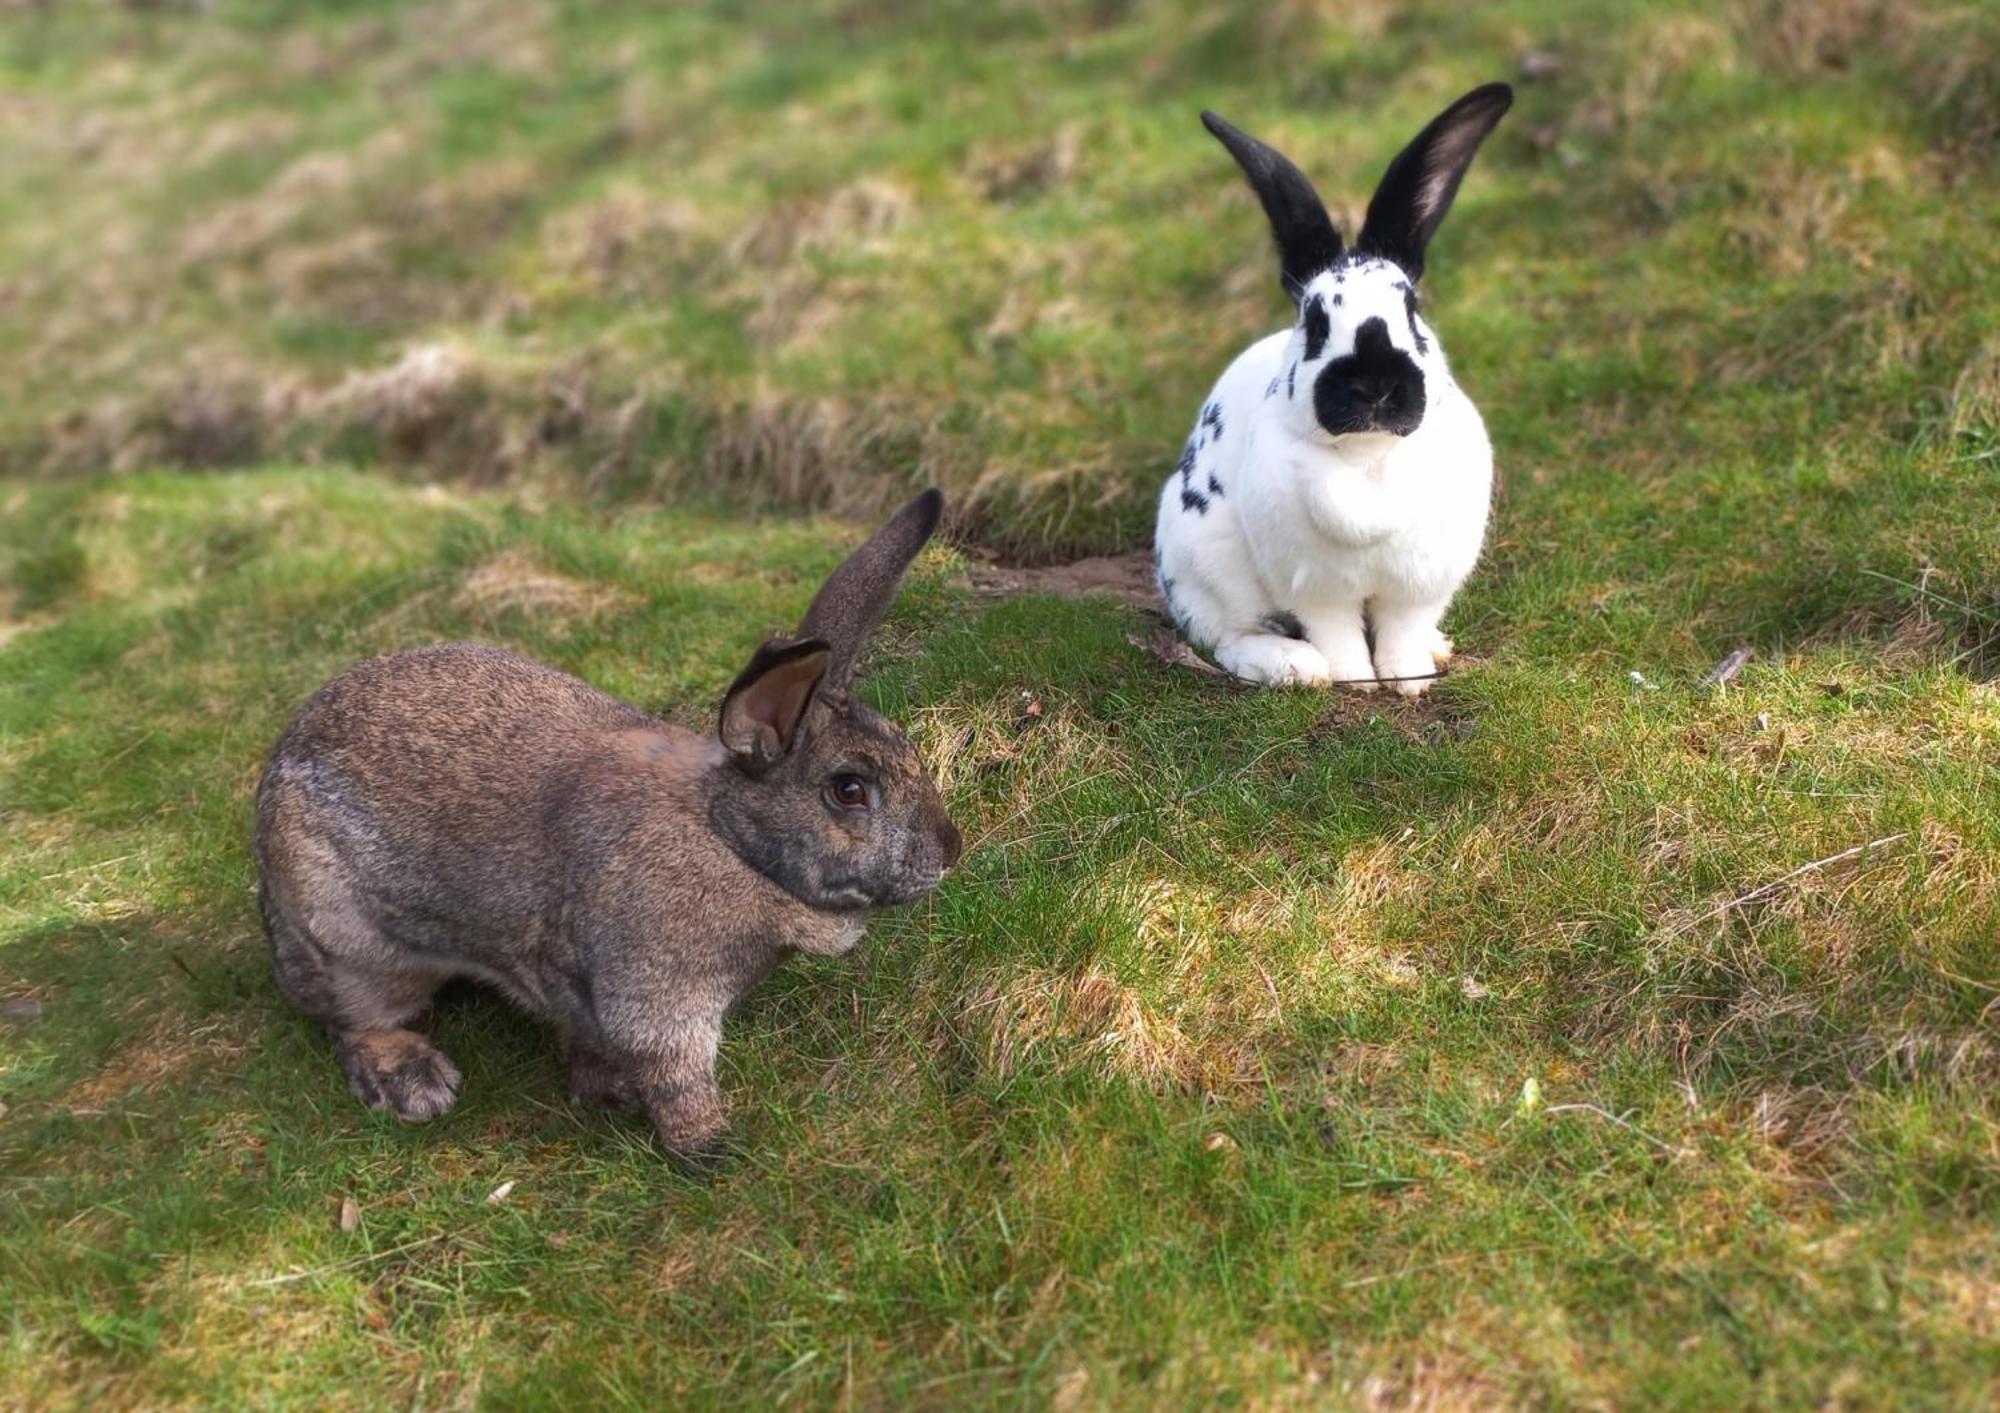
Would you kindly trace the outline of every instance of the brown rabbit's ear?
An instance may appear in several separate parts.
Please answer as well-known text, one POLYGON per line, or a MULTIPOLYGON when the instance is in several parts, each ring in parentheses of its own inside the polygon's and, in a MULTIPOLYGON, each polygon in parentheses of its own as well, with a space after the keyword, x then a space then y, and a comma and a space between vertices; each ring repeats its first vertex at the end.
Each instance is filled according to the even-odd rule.
POLYGON ((844 689, 868 638, 892 602, 904 572, 934 532, 943 509, 943 494, 933 487, 913 499, 833 572, 808 608, 797 635, 803 639, 820 639, 831 646, 832 660, 825 675, 827 688, 844 689))
POLYGON ((754 775, 766 771, 791 748, 798 724, 826 675, 832 653, 827 642, 815 639, 793 642, 779 640, 763 644, 724 695, 717 735, 742 768, 754 775))

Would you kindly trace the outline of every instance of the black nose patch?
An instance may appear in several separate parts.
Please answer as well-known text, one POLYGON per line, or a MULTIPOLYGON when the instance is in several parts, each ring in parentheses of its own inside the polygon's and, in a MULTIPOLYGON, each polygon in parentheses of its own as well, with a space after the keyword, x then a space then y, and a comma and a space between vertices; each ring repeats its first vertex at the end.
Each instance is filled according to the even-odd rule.
POLYGON ((1329 362, 1315 380, 1314 395, 1315 414, 1321 426, 1332 435, 1383 431, 1406 437, 1421 423, 1427 403, 1423 374, 1410 355, 1392 345, 1385 320, 1379 317, 1366 320, 1357 331, 1353 352, 1329 362))

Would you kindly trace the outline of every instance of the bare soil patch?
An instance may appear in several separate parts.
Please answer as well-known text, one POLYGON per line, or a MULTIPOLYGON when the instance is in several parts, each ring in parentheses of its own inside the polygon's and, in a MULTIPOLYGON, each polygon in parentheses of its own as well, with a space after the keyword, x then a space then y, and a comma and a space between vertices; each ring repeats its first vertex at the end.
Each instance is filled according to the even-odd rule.
POLYGON ((991 561, 973 566, 969 576, 974 589, 986 594, 1051 593, 1073 598, 1094 594, 1107 595, 1149 610, 1161 610, 1151 552, 1138 550, 1116 556, 1093 556, 1068 563, 1036 567, 1010 565, 991 561))

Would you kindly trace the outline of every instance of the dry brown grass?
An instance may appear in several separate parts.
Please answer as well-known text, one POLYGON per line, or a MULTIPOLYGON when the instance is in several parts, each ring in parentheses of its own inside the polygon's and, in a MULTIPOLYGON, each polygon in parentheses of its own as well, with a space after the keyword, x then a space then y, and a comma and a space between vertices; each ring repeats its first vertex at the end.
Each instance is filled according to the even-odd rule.
POLYGON ((1371 1413, 1467 1413, 1518 1406, 1488 1374, 1462 1358, 1446 1355, 1412 1355, 1398 1351, 1377 1351, 1380 1372, 1371 1372, 1347 1385, 1361 1407, 1371 1413))
POLYGON ((908 185, 890 179, 870 177, 842 186, 822 197, 793 199, 757 213, 723 247, 727 266, 745 269, 761 281, 769 281, 776 267, 799 263, 804 256, 864 244, 893 235, 908 222, 918 202, 908 185))
POLYGON ((873 514, 902 487, 869 474, 873 467, 923 464, 927 424, 888 393, 865 408, 839 397, 800 398, 766 388, 716 413, 705 448, 701 485, 738 487, 756 498, 770 497, 857 518, 873 514))
POLYGON ((196 1067, 230 1064, 248 1052, 254 1028, 246 1018, 209 1017, 195 1023, 171 1020, 160 1021, 143 1036, 122 1046, 98 1073, 69 1087, 55 1103, 75 1113, 98 1112, 115 1103, 148 1094, 181 1081, 196 1067))
POLYGON ((1950 398, 1949 429, 1955 435, 1964 435, 1977 428, 2000 429, 2000 337, 1986 341, 1965 364, 1954 381, 1950 398))
POLYGON ((485 374, 465 349, 440 343, 410 347, 393 365, 351 375, 327 395, 320 407, 333 421, 367 431, 380 438, 385 450, 402 459, 429 461, 441 456, 450 462, 489 460, 497 449, 502 434, 486 414, 492 395, 485 374))
POLYGON ((1851 68, 1867 51, 1905 41, 1919 21, 1921 8, 1909 0, 1737 0, 1736 27, 1746 45, 1760 62, 1780 72, 1803 75, 1823 70, 1851 68))
POLYGON ((109 438, 116 443, 115 464, 133 469, 162 464, 189 470, 248 465, 267 453, 276 428, 283 426, 301 402, 295 385, 271 382, 267 375, 243 366, 224 365, 181 371, 174 380, 140 405, 129 427, 109 429, 109 438))
POLYGON ((506 613, 520 613, 545 624, 564 625, 591 621, 622 610, 634 603, 633 595, 614 586, 580 580, 544 568, 524 551, 508 550, 482 563, 467 574, 453 597, 454 604, 477 624, 488 628, 506 613))
POLYGON ((1102 775, 1126 776, 1132 769, 1129 759, 1091 719, 1073 706, 1005 699, 949 699, 918 710, 902 723, 945 794, 976 793, 980 798, 976 816, 965 822, 967 856, 989 843, 999 847, 1014 846, 1032 837, 1021 829, 1047 802, 1074 788, 1079 780, 1102 775))
POLYGON ((707 232, 707 214, 693 202, 661 195, 635 183, 626 183, 587 203, 559 211, 545 224, 542 240, 552 268, 601 289, 610 286, 632 265, 669 263, 698 249, 707 232))
POLYGON ((986 1037, 987 1063, 999 1077, 1011 1077, 1023 1068, 1041 1065, 1101 1072, 1151 1089, 1170 1088, 1193 1093, 1231 1086, 1239 1078, 1232 1073, 1217 1074, 1175 1025, 1152 1012, 1132 989, 1097 967, 1066 975, 1040 968, 985 982, 962 1003, 962 1018, 986 1037))
POLYGON ((1027 198, 1070 181, 1077 175, 1084 148, 1084 130, 1080 124, 1068 123, 1050 137, 1029 142, 990 143, 975 151, 966 163, 965 172, 975 192, 986 201, 1003 201, 1027 198))
POLYGON ((269 252, 283 239, 315 219, 324 220, 329 205, 351 206, 359 192, 405 158, 418 144, 419 134, 406 127, 385 128, 355 148, 340 150, 316 149, 303 154, 254 194, 214 205, 205 214, 191 221, 181 236, 176 256, 184 267, 212 267, 222 262, 240 261, 269 252))

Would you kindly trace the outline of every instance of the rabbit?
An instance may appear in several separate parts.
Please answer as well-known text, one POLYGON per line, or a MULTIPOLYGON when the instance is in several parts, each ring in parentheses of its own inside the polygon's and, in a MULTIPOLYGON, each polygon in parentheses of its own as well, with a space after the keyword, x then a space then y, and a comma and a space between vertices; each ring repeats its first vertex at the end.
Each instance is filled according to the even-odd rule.
POLYGON ((279 737, 257 789, 254 847, 261 906, 279 989, 328 1034, 351 1089, 367 1106, 415 1123, 452 1107, 462 1075, 413 1025, 445 979, 466 976, 491 985, 561 1033, 573 1100, 643 1109, 668 1157, 697 1172, 711 1169, 725 1148, 726 1118, 713 1067, 725 1013, 791 952, 841 955, 857 945, 869 909, 926 896, 958 858, 962 842, 914 746, 895 726, 847 694, 858 654, 941 515, 942 495, 933 489, 908 503, 834 572, 815 596, 795 636, 764 642, 724 694, 713 736, 669 725, 568 675, 490 646, 456 642, 375 658, 337 675, 306 702, 279 737))
POLYGON ((1280 257, 1281 283, 1297 304, 1297 323, 1241 352, 1215 384, 1159 500, 1155 543, 1160 591, 1181 635, 1237 678, 1260 684, 1387 684, 1412 697, 1424 691, 1452 653, 1439 622, 1482 550, 1491 497, 1492 452, 1482 418, 1449 373, 1437 336, 1420 315, 1417 289, 1428 245, 1478 148, 1513 102, 1509 85, 1493 82, 1463 96, 1434 120, 1388 165, 1352 249, 1344 245, 1314 188, 1287 158, 1208 111, 1202 121, 1240 165, 1266 212, 1280 257))

